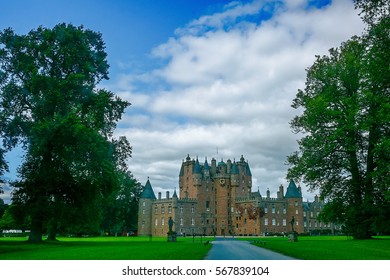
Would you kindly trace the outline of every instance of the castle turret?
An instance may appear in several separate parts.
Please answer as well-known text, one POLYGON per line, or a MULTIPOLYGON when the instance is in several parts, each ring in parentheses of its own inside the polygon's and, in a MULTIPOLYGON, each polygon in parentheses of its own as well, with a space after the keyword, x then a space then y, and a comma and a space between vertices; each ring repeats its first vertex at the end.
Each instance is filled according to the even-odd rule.
POLYGON ((203 174, 205 178, 209 178, 210 176, 210 166, 208 164, 207 159, 206 157, 203 170, 203 174))
POLYGON ((201 167, 199 163, 198 158, 196 158, 195 164, 193 170, 193 176, 194 184, 198 186, 201 185, 202 181, 202 174, 201 167))
POLYGON ((176 191, 176 189, 175 189, 173 194, 172 197, 173 208, 177 208, 178 206, 178 197, 176 191))
POLYGON ((303 212, 302 199, 302 194, 299 189, 296 185, 294 181, 294 180, 291 179, 286 192, 285 197, 287 200, 287 217, 291 217, 291 220, 295 221, 294 222, 294 231, 300 233, 304 232, 303 223, 303 215, 302 210, 303 212))
POLYGON ((210 170, 212 175, 215 175, 216 173, 216 162, 215 158, 212 158, 211 163, 211 170, 210 170))
POLYGON ((234 161, 232 165, 231 172, 230 171, 231 177, 231 185, 237 187, 239 186, 240 181, 239 174, 239 170, 235 161, 234 161))
POLYGON ((140 196, 139 203, 139 213, 138 218, 139 216, 138 225, 138 235, 151 235, 152 233, 152 222, 151 224, 152 216, 152 205, 153 203, 156 199, 153 189, 150 183, 149 178, 146 183, 143 191, 140 196))
POLYGON ((227 161, 227 173, 230 173, 231 172, 232 164, 231 160, 229 158, 227 161))
POLYGON ((282 184, 279 186, 279 191, 277 193, 277 198, 279 199, 283 199, 284 197, 284 188, 282 184))

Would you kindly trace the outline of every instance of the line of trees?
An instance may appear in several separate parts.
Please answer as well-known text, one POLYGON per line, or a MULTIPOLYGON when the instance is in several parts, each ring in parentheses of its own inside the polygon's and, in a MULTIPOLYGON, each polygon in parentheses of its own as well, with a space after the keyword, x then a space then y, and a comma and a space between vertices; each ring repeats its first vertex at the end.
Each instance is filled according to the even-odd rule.
MULTIPOLYGON (((18 171, 19 179, 11 183, 14 188, 12 203, 9 211, 19 224, 28 225, 31 231, 29 241, 42 241, 42 236, 45 231, 50 239, 55 239, 58 232, 69 231, 77 233, 90 232, 101 228, 109 207, 125 207, 123 197, 134 203, 129 208, 133 210, 141 186, 127 170, 126 162, 131 156, 131 146, 125 136, 114 137, 114 130, 124 111, 131 104, 117 97, 110 91, 97 86, 101 81, 107 79, 109 66, 106 59, 105 46, 100 33, 68 24, 58 24, 52 29, 40 27, 24 35, 18 35, 10 28, 0 32, 0 137, 2 141, 0 148, 0 179, 8 169, 3 154, 19 145, 23 147, 26 153, 18 171)), ((135 221, 126 221, 123 227, 131 227, 135 221)))
POLYGON ((322 219, 327 222, 332 221, 345 225, 347 231, 356 238, 369 238, 376 233, 390 233, 390 80, 390 0, 357 0, 354 5, 362 11, 361 15, 366 25, 366 31, 360 36, 354 36, 337 48, 332 48, 327 55, 317 56, 313 65, 307 69, 306 87, 298 92, 292 106, 303 111, 291 121, 292 130, 297 133, 303 133, 303 138, 298 141, 300 150, 287 157, 291 166, 288 176, 302 179, 312 189, 319 189, 322 198, 328 202, 322 214, 322 219))

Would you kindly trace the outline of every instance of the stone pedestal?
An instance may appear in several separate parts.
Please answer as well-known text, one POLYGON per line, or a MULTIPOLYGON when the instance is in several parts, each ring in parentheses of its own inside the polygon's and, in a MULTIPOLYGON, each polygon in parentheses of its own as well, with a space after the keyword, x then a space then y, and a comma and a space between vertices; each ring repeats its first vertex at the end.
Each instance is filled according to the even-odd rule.
POLYGON ((172 232, 168 232, 167 235, 167 242, 176 242, 177 235, 176 232, 170 231, 172 232))
POLYGON ((288 235, 288 241, 291 242, 297 242, 298 240, 298 236, 297 232, 293 231, 295 232, 290 232, 288 235))

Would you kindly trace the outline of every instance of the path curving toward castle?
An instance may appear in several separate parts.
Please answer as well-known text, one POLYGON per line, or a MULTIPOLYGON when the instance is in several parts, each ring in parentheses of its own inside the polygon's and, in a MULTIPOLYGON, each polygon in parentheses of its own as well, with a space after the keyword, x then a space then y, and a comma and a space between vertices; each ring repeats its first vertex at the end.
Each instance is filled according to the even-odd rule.
POLYGON ((242 241, 232 238, 217 237, 216 240, 211 242, 213 244, 208 254, 205 258, 205 260, 294 260, 294 258, 278 253, 272 251, 267 249, 255 246, 251 244, 247 241, 242 241))

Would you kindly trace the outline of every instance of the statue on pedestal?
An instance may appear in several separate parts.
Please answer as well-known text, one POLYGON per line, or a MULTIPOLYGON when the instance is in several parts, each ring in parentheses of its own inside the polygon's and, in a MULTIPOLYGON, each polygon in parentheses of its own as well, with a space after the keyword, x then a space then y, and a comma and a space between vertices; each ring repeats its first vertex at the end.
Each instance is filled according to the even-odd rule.
POLYGON ((294 232, 294 226, 295 220, 293 215, 292 218, 290 222, 290 223, 292 227, 292 232, 294 232))
POLYGON ((169 217, 168 226, 169 224, 169 232, 170 232, 174 231, 172 230, 174 222, 172 218, 173 217, 169 217))

